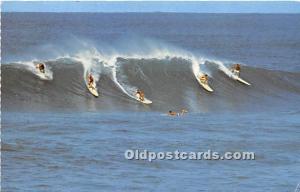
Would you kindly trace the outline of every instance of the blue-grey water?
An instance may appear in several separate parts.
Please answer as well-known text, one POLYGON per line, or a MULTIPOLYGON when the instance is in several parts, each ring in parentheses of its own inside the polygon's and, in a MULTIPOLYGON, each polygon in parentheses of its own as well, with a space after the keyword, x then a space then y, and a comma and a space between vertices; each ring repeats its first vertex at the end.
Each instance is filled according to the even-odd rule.
POLYGON ((5 191, 175 191, 293 191, 299 181, 299 113, 279 113, 275 112, 270 114, 193 114, 178 118, 172 118, 156 113, 98 113, 86 112, 84 113, 46 113, 40 114, 26 113, 4 113, 2 125, 3 139, 2 186, 5 191), (205 151, 209 149, 217 151, 254 151, 257 159, 253 161, 183 160, 159 160, 151 162, 144 160, 126 160, 123 153, 128 149, 146 149, 152 151, 205 151))
POLYGON ((294 191, 300 180, 300 14, 223 14, 109 13, 2 13, 2 77, 1 81, 2 171, 2 191, 177 191, 272 191, 276 192, 294 191), (152 162, 145 160, 126 160, 123 153, 128 149, 136 149, 163 152, 178 150, 183 151, 211 151, 223 152, 247 151, 255 152, 255 160, 156 160, 152 162), (235 63, 242 63, 241 77, 250 82, 252 86, 246 86, 228 77, 221 66, 229 67, 235 63), (198 84, 193 73, 196 62, 201 70, 210 76, 209 83, 215 92, 209 94, 198 84), (87 91, 84 79, 85 72, 91 70, 95 76, 100 97, 95 98, 87 91), (150 105, 144 105, 127 96, 136 88, 144 89, 147 98, 154 102, 150 105), (41 79, 34 68, 35 62, 44 62, 52 77, 49 81, 41 79), (179 111, 184 108, 189 112, 183 116, 171 117, 165 114, 170 110, 179 111))

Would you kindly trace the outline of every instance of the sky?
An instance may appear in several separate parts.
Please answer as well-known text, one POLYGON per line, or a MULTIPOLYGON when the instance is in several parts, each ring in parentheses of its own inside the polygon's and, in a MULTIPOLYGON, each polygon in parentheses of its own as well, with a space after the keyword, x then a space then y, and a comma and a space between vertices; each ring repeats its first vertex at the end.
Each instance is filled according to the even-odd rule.
POLYGON ((195 2, 165 1, 161 2, 155 1, 98 1, 97 2, 93 1, 46 1, 4 1, 2 4, 2 11, 5 12, 176 12, 199 13, 300 13, 300 2, 292 1, 253 1, 201 1, 195 2))

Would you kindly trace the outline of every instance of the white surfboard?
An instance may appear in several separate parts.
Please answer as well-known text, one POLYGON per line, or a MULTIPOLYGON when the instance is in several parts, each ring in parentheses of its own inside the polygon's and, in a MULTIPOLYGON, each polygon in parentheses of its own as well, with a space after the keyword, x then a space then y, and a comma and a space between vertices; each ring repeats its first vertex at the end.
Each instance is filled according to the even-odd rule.
POLYGON ((236 80, 240 82, 249 86, 251 85, 251 84, 244 80, 239 77, 237 77, 236 80))
POLYGON ((88 89, 91 93, 93 95, 96 97, 100 96, 99 95, 96 87, 96 83, 94 81, 92 85, 88 85, 87 83, 87 87, 88 89))
POLYGON ((244 80, 238 76, 238 72, 232 71, 231 70, 232 74, 232 78, 246 85, 250 86, 251 84, 244 80))
POLYGON ((150 104, 153 102, 151 100, 144 98, 144 100, 140 100, 139 98, 139 94, 135 94, 135 99, 140 102, 146 104, 150 104))
POLYGON ((43 71, 42 71, 38 69, 36 69, 37 71, 37 77, 38 75, 41 79, 46 80, 51 80, 51 76, 46 73, 46 69, 43 71))
POLYGON ((213 90, 207 83, 203 82, 202 82, 198 77, 196 78, 199 83, 205 90, 209 92, 213 92, 213 90))

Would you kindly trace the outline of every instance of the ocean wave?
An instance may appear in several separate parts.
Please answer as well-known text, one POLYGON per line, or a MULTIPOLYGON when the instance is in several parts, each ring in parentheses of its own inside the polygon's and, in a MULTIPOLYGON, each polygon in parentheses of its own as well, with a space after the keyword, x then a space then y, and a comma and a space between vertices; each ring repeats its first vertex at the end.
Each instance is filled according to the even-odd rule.
POLYGON ((185 51, 165 48, 160 47, 146 53, 123 54, 116 52, 112 54, 105 54, 95 48, 88 49, 77 53, 71 56, 66 56, 42 61, 46 66, 46 73, 49 77, 46 81, 42 78, 34 67, 38 60, 28 61, 20 61, 2 65, 2 88, 3 108, 8 110, 33 108, 34 109, 73 109, 84 110, 88 109, 95 110, 155 110, 159 111, 172 110, 184 108, 192 111, 239 110, 248 110, 258 108, 267 108, 271 105, 283 106, 292 105, 299 102, 300 86, 300 73, 276 71, 242 65, 241 77, 253 85, 248 86, 236 81, 229 69, 231 63, 200 57, 185 51), (93 73, 100 94, 100 98, 93 98, 86 88, 86 79, 87 73, 93 73), (209 74, 209 84, 214 90, 213 94, 206 92, 195 79, 204 74, 209 74), (134 92, 138 89, 144 90, 146 97, 154 102, 150 106, 145 106, 135 100, 134 92))

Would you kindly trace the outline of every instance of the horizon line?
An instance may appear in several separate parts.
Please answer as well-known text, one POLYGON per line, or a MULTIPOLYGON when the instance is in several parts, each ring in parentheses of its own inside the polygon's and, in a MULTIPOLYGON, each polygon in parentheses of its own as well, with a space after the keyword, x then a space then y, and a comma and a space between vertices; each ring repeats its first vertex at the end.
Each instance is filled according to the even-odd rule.
POLYGON ((1 13, 103 13, 107 14, 124 13, 139 13, 143 14, 148 13, 165 13, 184 14, 300 14, 300 11, 299 13, 293 12, 253 12, 178 12, 166 11, 168 12, 160 11, 145 12, 125 11, 108 12, 92 11, 64 11, 66 12, 60 11, 1 11, 1 13))
POLYGON ((87 12, 109 13, 128 12, 141 12, 145 13, 152 12, 181 13, 254 13, 281 13, 285 14, 292 13, 300 13, 300 2, 294 1, 2 1, 2 8, 1 12, 74 12, 80 12, 78 13, 87 12))

